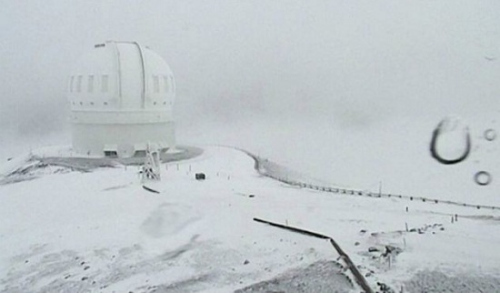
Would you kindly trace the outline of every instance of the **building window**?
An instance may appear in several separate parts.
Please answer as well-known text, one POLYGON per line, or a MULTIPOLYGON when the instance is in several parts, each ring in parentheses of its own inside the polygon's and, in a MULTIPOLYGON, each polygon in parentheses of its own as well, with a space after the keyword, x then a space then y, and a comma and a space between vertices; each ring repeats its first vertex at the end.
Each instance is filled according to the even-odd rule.
POLYGON ((159 93, 159 87, 160 89, 159 82, 159 76, 155 75, 154 77, 153 75, 153 85, 154 91, 155 93, 159 93))
POLYGON ((164 88, 165 93, 168 93, 169 91, 169 83, 168 78, 167 76, 163 76, 164 88))
POLYGON ((93 92, 94 84, 94 76, 92 75, 91 74, 88 78, 88 87, 87 89, 89 93, 92 93, 93 92))
POLYGON ((76 90, 77 92, 81 92, 82 86, 82 84, 83 76, 79 75, 81 76, 78 76, 76 90))
POLYGON ((118 156, 117 151, 109 150, 105 150, 104 153, 105 157, 113 158, 117 158, 118 156))
POLYGON ((108 81, 109 79, 108 75, 102 75, 101 78, 101 92, 107 92, 108 90, 108 81))
POLYGON ((171 91, 174 92, 175 90, 175 86, 173 76, 170 76, 171 87, 171 91))
POLYGON ((74 76, 71 76, 70 81, 70 92, 73 92, 74 90, 74 76))

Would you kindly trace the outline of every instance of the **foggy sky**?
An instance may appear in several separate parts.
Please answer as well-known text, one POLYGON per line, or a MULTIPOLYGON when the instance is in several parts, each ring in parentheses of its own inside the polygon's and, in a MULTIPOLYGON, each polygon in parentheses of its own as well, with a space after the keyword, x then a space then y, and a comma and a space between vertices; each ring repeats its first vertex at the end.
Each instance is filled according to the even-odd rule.
POLYGON ((202 124, 233 123, 244 121, 291 120, 304 121, 323 117, 340 129, 364 129, 385 120, 428 113, 465 115, 469 112, 497 110, 500 94, 500 1, 435 1, 367 1, 220 1, 119 1, 5 0, 0 3, 0 62, 1 66, 0 107, 1 142, 16 136, 34 136, 52 132, 65 132, 68 128, 67 120, 68 110, 65 94, 68 74, 76 59, 95 44, 108 40, 132 40, 148 46, 164 58, 172 68, 177 81, 177 97, 175 114, 179 128, 189 130, 202 124))

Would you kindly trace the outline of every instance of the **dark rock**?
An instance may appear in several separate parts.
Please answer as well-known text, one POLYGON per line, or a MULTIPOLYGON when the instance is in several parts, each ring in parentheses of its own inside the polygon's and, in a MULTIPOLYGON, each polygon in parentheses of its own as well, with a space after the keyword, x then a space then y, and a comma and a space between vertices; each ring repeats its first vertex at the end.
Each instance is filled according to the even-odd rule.
POLYGON ((400 254, 403 250, 400 248, 395 246, 387 245, 386 244, 385 249, 384 254, 383 252, 381 256, 386 257, 390 255, 394 255, 393 256, 400 254))

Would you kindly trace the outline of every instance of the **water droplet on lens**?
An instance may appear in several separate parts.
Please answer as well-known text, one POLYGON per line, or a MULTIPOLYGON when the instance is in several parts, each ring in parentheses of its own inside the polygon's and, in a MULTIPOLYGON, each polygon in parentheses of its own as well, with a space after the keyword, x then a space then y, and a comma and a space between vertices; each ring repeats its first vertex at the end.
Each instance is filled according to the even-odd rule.
POLYGON ((485 171, 480 171, 475 174, 474 179, 477 184, 483 186, 490 184, 492 180, 491 174, 485 171))
POLYGON ((483 133, 485 139, 489 141, 492 141, 496 139, 496 131, 493 129, 487 129, 484 133, 484 135, 483 133))
POLYGON ((444 118, 437 126, 433 132, 431 141, 430 150, 432 157, 442 164, 450 165, 462 162, 467 158, 471 150, 471 141, 468 127, 462 123, 460 119, 456 118, 444 118))

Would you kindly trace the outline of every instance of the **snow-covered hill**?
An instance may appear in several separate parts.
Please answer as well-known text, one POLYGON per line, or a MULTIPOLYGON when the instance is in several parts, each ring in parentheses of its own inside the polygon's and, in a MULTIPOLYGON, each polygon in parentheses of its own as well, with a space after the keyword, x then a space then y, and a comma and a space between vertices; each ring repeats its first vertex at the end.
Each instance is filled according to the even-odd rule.
POLYGON ((90 172, 46 172, 37 179, 0 185, 0 292, 220 292, 268 290, 285 290, 291 292, 346 292, 354 290, 336 252, 327 242, 255 222, 254 217, 322 233, 333 237, 348 254, 374 289, 379 281, 399 290, 402 286, 417 293, 424 286, 448 286, 454 292, 472 292, 479 288, 491 292, 500 292, 500 278, 498 274, 500 236, 497 232, 500 219, 500 212, 394 199, 380 199, 327 193, 290 186, 261 175, 255 170, 252 158, 238 150, 220 147, 206 147, 201 155, 191 159, 162 165, 162 181, 147 185, 161 193, 147 192, 140 184, 137 167, 120 165, 113 168, 100 168, 90 172), (397 249, 391 258, 381 256, 388 245, 397 249), (196 181, 194 174, 200 172, 207 174, 207 180, 196 181), (470 278, 468 287, 462 287, 464 273, 470 278), (457 213, 459 221, 450 220, 457 213))

